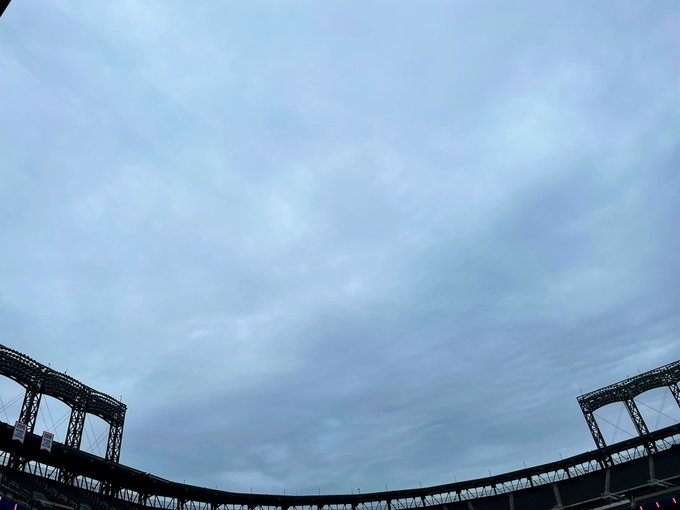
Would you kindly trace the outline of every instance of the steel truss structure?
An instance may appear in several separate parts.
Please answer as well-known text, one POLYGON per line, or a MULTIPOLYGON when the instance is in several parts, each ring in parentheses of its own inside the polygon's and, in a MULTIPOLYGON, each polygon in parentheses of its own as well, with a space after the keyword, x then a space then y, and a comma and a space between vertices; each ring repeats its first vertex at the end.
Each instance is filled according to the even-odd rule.
POLYGON ((64 482, 89 491, 146 508, 159 508, 175 510, 403 510, 429 507, 439 510, 468 510, 540 508, 590 508, 594 503, 633 500, 644 491, 680 486, 680 423, 650 433, 634 401, 634 397, 650 389, 668 385, 676 401, 680 406, 680 361, 581 396, 578 400, 597 446, 596 450, 543 465, 483 478, 428 487, 371 493, 314 495, 301 496, 236 493, 172 482, 120 464, 119 460, 126 406, 120 402, 0 344, 0 373, 16 381, 26 389, 20 416, 29 429, 23 444, 12 440, 12 425, 0 423, 0 465, 47 479, 64 482), (71 414, 64 444, 54 443, 50 453, 40 450, 40 436, 33 433, 41 395, 51 395, 70 406, 71 414), (598 408, 616 401, 623 401, 640 436, 612 445, 605 444, 593 413, 598 408), (87 413, 97 415, 111 425, 105 459, 80 450, 87 413))
MULTIPOLYGON (((25 388, 25 394, 20 414, 19 421, 26 424, 28 433, 33 433, 42 395, 46 395, 56 398, 69 406, 71 411, 65 443, 70 448, 79 449, 81 444, 86 415, 90 414, 100 417, 110 426, 105 461, 119 462, 126 409, 124 404, 110 396, 89 387, 69 376, 54 370, 13 349, 0 344, 0 374, 14 380, 25 388)), ((27 460, 15 455, 10 464, 16 467, 23 466, 27 460)), ((72 481, 73 475, 67 471, 63 471, 61 476, 63 481, 72 481)))
MULTIPOLYGON (((680 360, 588 393, 578 397, 578 401, 597 448, 601 450, 607 446, 594 415, 595 410, 612 403, 623 402, 640 437, 648 434, 649 430, 634 400, 635 397, 647 391, 658 388, 665 387, 669 388, 678 406, 680 406, 680 389, 678 385, 680 378, 680 360)), ((656 452, 656 446, 650 442, 645 445, 651 454, 656 452)), ((605 458, 603 462, 611 465, 611 459, 605 458)))
POLYGON ((96 493, 105 492, 105 487, 116 487, 110 494, 119 500, 150 508, 177 510, 406 510, 431 507, 437 510, 496 509, 588 508, 582 504, 596 501, 621 501, 634 495, 635 491, 676 486, 680 483, 680 424, 675 425, 596 450, 542 465, 484 478, 422 488, 355 494, 306 495, 302 496, 237 493, 173 482, 120 464, 112 464, 88 453, 55 444, 51 454, 39 451, 40 437, 32 434, 23 445, 11 441, 11 426, 0 423, 0 451, 11 452, 22 450, 22 455, 29 459, 24 471, 44 478, 57 479, 60 469, 67 467, 70 472, 77 473, 73 481, 74 486, 96 493), (612 460, 611 466, 603 466, 601 460, 606 456, 612 460), (650 454, 647 443, 654 443, 656 453, 650 454), (627 479, 631 472, 635 472, 636 479, 627 479))

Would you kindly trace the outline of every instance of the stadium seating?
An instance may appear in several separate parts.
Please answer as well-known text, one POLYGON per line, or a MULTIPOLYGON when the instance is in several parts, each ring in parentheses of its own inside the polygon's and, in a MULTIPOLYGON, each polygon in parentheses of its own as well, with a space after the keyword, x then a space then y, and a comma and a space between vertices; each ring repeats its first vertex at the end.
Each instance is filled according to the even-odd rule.
MULTIPOLYGON (((23 507, 28 508, 60 510, 136 510, 141 507, 75 487, 64 484, 57 481, 11 470, 5 467, 0 467, 0 477, 2 477, 2 491, 5 495, 10 497, 14 495, 19 496, 18 500, 23 507)), ((0 506, 0 510, 7 508, 14 510, 13 506, 11 507, 0 506)))

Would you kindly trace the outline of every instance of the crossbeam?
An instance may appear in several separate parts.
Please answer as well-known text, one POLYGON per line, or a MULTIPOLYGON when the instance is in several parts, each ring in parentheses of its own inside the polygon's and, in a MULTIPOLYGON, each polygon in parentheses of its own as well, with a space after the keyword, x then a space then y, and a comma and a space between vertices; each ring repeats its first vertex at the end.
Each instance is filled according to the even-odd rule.
MULTIPOLYGON (((601 450, 606 446, 603 436, 594 415, 594 411, 606 405, 617 402, 623 402, 639 435, 643 436, 648 434, 648 429, 634 400, 636 396, 655 388, 669 387, 678 406, 680 406, 680 389, 677 384, 680 380, 680 360, 663 366, 580 396, 577 399, 587 424, 597 448, 601 450)), ((654 444, 650 443, 645 446, 651 454, 656 451, 654 444)))
MULTIPOLYGON (((119 462, 126 407, 123 403, 78 381, 72 377, 46 366, 19 352, 0 344, 0 374, 9 378, 22 385, 26 391, 20 415, 19 421, 26 424, 28 432, 33 433, 42 395, 51 396, 63 402, 71 408, 71 412, 65 445, 80 450, 86 415, 91 414, 102 418, 110 427, 105 459, 116 463, 119 462)), ((21 468, 22 460, 14 456, 11 463, 14 467, 21 468)), ((62 475, 63 481, 69 481, 72 477, 65 471, 62 475)))

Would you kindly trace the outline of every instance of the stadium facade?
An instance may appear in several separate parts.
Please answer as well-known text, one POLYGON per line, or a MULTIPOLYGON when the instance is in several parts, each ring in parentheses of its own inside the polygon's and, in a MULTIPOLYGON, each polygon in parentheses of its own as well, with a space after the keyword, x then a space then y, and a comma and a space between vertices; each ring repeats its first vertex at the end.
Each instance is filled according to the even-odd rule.
POLYGON ((594 450, 554 462, 489 477, 429 487, 370 493, 295 496, 230 492, 173 482, 119 463, 126 408, 121 402, 10 348, 0 345, 0 375, 13 379, 25 389, 19 420, 14 424, 0 422, 0 509, 20 510, 24 508, 119 509, 159 508, 185 510, 401 510, 427 507, 437 510, 503 510, 665 508, 680 508, 680 423, 653 432, 649 430, 635 402, 635 397, 654 388, 668 387, 680 407, 680 360, 581 396, 577 398, 596 446, 594 450), (594 414, 597 409, 614 402, 623 402, 638 433, 636 437, 610 445, 606 445, 594 414), (70 407, 71 411, 65 442, 54 442, 50 433, 34 434, 42 395, 59 399, 70 407), (90 414, 100 417, 109 425, 107 449, 103 458, 80 450, 85 417, 90 414))

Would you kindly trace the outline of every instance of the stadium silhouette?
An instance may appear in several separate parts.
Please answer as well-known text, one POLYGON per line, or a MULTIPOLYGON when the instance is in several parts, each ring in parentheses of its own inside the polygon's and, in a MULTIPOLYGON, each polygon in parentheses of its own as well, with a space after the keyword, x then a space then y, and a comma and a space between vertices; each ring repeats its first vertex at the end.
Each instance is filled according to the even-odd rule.
MULTIPOLYGON (((279 495, 229 492, 170 481, 119 463, 127 408, 123 403, 41 363, 13 349, 0 345, 0 374, 18 383, 25 390, 18 421, 13 424, 0 421, 0 510, 56 509, 69 510, 135 510, 153 508, 179 510, 403 510, 424 508, 438 510, 638 509, 643 510, 680 508, 680 423, 650 432, 635 402, 637 396, 657 388, 668 388, 680 407, 680 360, 580 396, 578 401, 596 448, 565 459, 493 476, 429 487, 359 494, 279 495), (600 408, 616 402, 623 403, 637 432, 636 437, 610 445, 606 444, 594 413, 600 408), (70 417, 64 443, 54 442, 52 433, 34 434, 42 396, 54 397, 70 407, 70 417), (109 427, 106 451, 102 458, 80 449, 87 415, 94 415, 105 421, 109 427)), ((5 12, 11 0, 0 0, 0 17, 5 12)))
POLYGON ((680 423, 650 432, 634 400, 636 396, 656 388, 668 387, 680 407, 680 360, 578 397, 578 401, 597 449, 554 462, 489 477, 429 487, 359 494, 279 495, 230 492, 173 482, 119 463, 126 409, 123 403, 8 347, 0 345, 0 374, 17 382, 25 389, 19 420, 14 424, 0 422, 0 509, 17 510, 36 508, 76 509, 80 510, 157 508, 183 510, 396 510, 430 507, 434 510, 500 510, 666 508, 680 508, 680 423), (610 445, 606 444, 594 414, 597 409, 615 402, 623 402, 638 433, 636 437, 610 445), (63 444, 53 441, 51 434, 35 435, 34 430, 43 394, 58 399, 71 408, 67 433, 63 444), (107 448, 103 458, 79 449, 87 414, 101 417, 109 426, 107 448))

